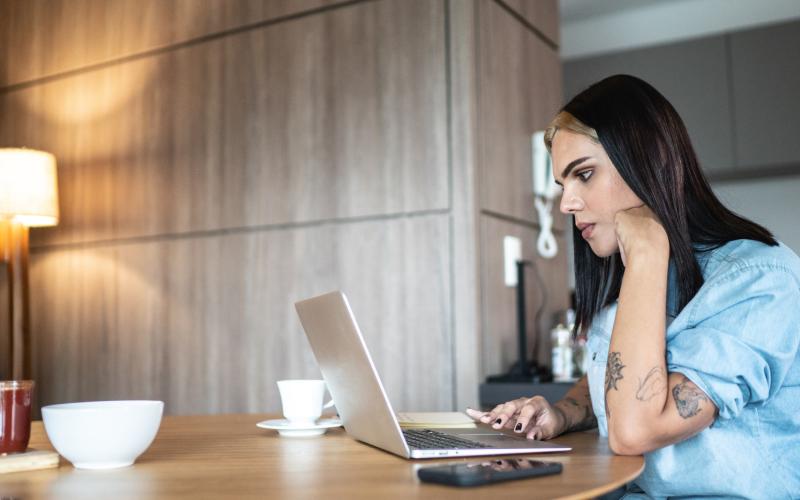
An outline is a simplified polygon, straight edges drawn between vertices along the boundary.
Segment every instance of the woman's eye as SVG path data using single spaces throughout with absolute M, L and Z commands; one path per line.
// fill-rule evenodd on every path
M 584 182 L 588 181 L 591 176 L 592 176 L 593 172 L 592 170 L 586 170 L 575 174 L 582 180 L 580 181 Z

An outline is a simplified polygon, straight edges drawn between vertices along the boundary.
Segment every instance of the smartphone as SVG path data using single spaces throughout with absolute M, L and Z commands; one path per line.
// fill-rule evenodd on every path
M 456 486 L 475 486 L 510 480 L 562 473 L 562 463 L 554 462 L 547 462 L 522 458 L 508 458 L 506 459 L 491 459 L 478 462 L 471 462 L 439 466 L 425 467 L 418 470 L 418 476 L 422 481 Z

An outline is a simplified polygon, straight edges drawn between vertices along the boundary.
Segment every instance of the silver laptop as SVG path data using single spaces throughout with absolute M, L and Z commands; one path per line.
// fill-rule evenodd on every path
M 295 306 L 321 371 L 347 432 L 357 440 L 406 458 L 429 458 L 463 456 L 476 456 L 569 451 L 571 448 L 548 442 L 534 441 L 496 431 L 484 425 L 471 429 L 412 429 L 402 430 L 385 392 L 348 302 L 344 294 L 337 291 L 298 302 Z

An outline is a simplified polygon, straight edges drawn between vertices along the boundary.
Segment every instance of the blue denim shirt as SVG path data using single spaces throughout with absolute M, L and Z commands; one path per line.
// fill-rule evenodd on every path
M 711 398 L 719 410 L 719 416 L 709 428 L 686 440 L 645 454 L 645 470 L 628 488 L 626 499 L 646 495 L 652 497 L 800 498 L 800 258 L 784 245 L 772 247 L 750 240 L 736 240 L 712 251 L 696 254 L 706 283 L 680 313 L 676 311 L 677 294 L 675 270 L 670 267 L 668 289 L 666 348 L 667 370 L 685 375 Z M 597 314 L 589 331 L 588 348 L 592 360 L 588 375 L 593 407 L 601 435 L 608 436 L 604 404 L 604 382 L 607 356 L 616 310 L 614 303 Z

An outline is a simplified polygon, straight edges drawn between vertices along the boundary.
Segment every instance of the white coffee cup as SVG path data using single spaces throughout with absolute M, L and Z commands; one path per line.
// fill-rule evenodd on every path
M 324 380 L 282 380 L 277 382 L 281 398 L 283 413 L 284 417 L 293 425 L 313 425 L 321 415 L 323 409 L 332 407 L 335 403 L 331 400 L 323 405 L 323 400 L 326 386 Z

